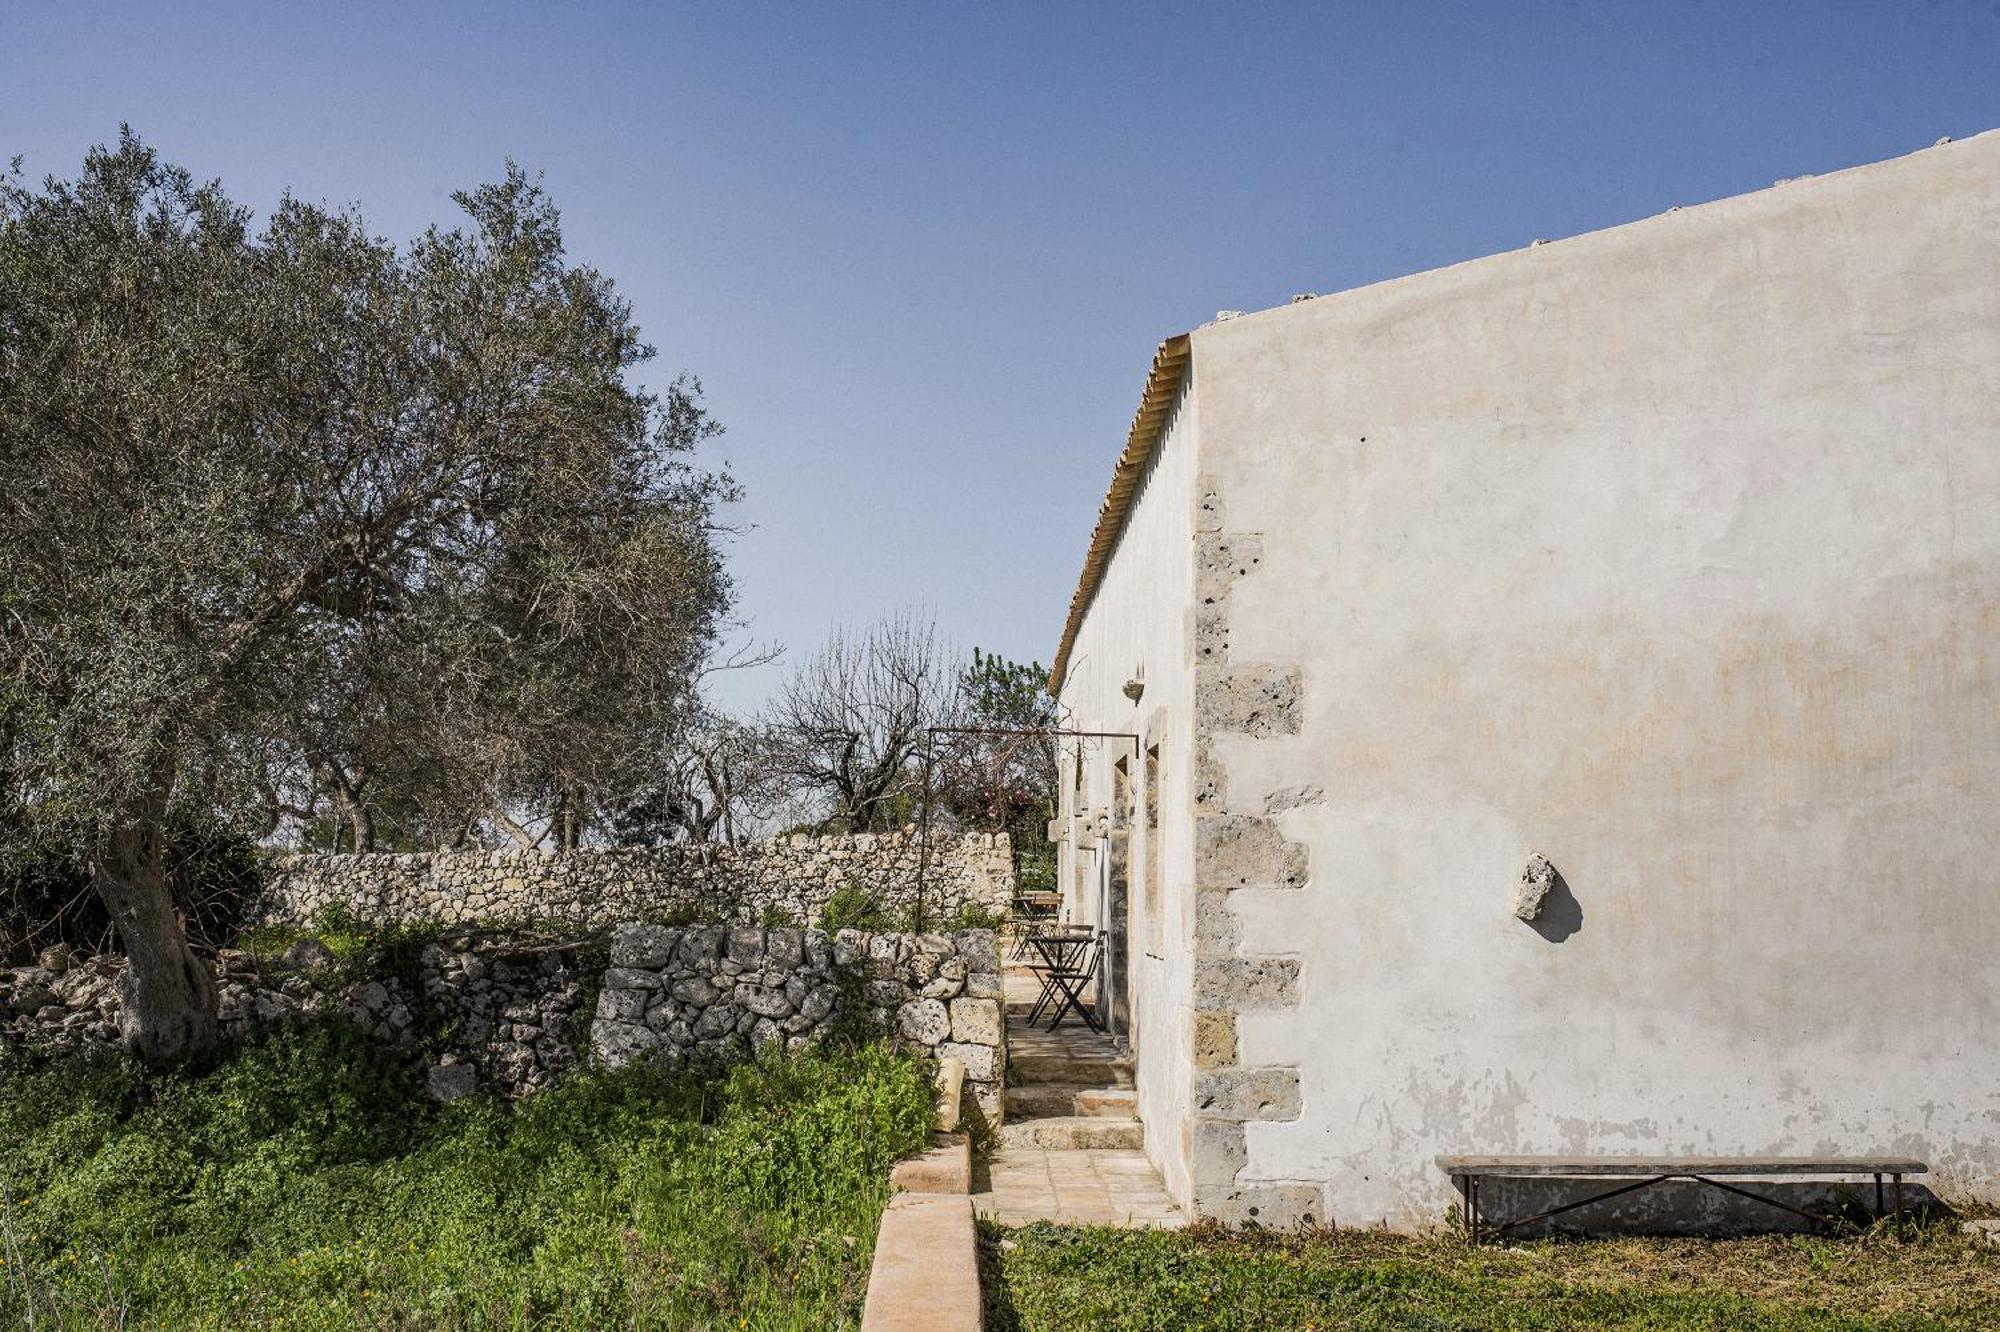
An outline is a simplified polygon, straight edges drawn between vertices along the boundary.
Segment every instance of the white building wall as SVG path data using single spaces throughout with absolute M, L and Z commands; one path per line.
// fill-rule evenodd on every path
M 2000 133 L 1888 162 L 1212 326 L 1194 334 L 1205 481 L 1219 487 L 1229 527 L 1262 543 L 1229 592 L 1231 659 L 1298 671 L 1280 726 L 1230 713 L 1211 736 L 1234 838 L 1269 820 L 1286 839 L 1225 888 L 1241 955 L 1296 963 L 1234 1017 L 1242 1079 L 1211 1084 L 1225 1100 L 1271 1069 L 1297 1069 L 1295 1092 L 1267 1078 L 1244 1109 L 1239 1184 L 1318 1192 L 1324 1220 L 1415 1225 L 1440 1217 L 1450 1197 L 1435 1152 L 1906 1152 L 1929 1158 L 1940 1191 L 2000 1191 L 2000 137 Z M 1099 594 L 1066 698 L 1078 723 L 1109 724 L 1134 660 L 1146 660 L 1146 703 L 1189 695 L 1170 663 L 1185 579 L 1186 505 L 1148 500 Z M 1516 879 L 1533 851 L 1547 855 L 1569 887 L 1537 929 L 1510 914 Z M 1151 1066 L 1144 1084 L 1150 1133 L 1161 1134 L 1186 1072 Z M 1188 973 L 1174 950 L 1146 976 L 1148 1003 L 1166 1013 Z M 1188 485 L 1187 448 L 1168 448 L 1176 495 Z M 1179 1030 L 1142 1053 L 1182 1059 Z M 1282 872 L 1297 847 L 1309 868 L 1297 887 Z M 1219 839 L 1212 869 L 1248 852 Z
M 1065 727 L 1137 735 L 1137 743 L 1112 739 L 1082 745 L 1084 791 L 1065 808 L 1069 834 L 1060 859 L 1071 918 L 1095 924 L 1095 890 L 1086 882 L 1090 857 L 1077 846 L 1090 832 L 1081 816 L 1113 808 L 1113 765 L 1123 756 L 1131 766 L 1136 808 L 1145 809 L 1146 749 L 1160 749 L 1159 835 L 1149 833 L 1142 815 L 1130 830 L 1127 996 L 1130 1007 L 1139 1113 L 1146 1126 L 1147 1150 L 1176 1198 L 1188 1196 L 1184 1134 L 1188 1119 L 1188 1025 L 1191 834 L 1189 819 L 1192 687 L 1186 644 L 1192 573 L 1192 524 L 1197 413 L 1194 387 L 1186 380 L 1136 494 L 1097 595 L 1079 628 L 1060 695 Z M 1144 691 L 1135 703 L 1122 690 L 1133 679 L 1143 679 Z M 1148 874 L 1156 876 L 1157 900 L 1148 900 Z

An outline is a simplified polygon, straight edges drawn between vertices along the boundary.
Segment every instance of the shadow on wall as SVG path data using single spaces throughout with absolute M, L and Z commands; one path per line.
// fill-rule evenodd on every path
M 1582 909 L 1559 870 L 1550 867 L 1552 884 L 1536 917 L 1525 923 L 1545 940 L 1552 943 L 1561 943 L 1581 930 L 1583 919 Z
M 1788 1212 L 1687 1180 L 1674 1180 L 1602 1202 L 1588 1204 L 1553 1218 L 1507 1231 L 1508 1238 L 1533 1238 L 1554 1235 L 1666 1235 L 1727 1236 L 1766 1233 L 1826 1232 L 1830 1226 L 1813 1224 Z M 1495 1179 L 1486 1180 L 1480 1191 L 1482 1218 L 1489 1227 L 1577 1202 L 1620 1184 L 1619 1179 Z M 1877 1212 L 1872 1181 L 1761 1181 L 1732 1179 L 1728 1182 L 1798 1209 L 1834 1217 L 1849 1224 L 1866 1226 Z M 1951 1209 L 1924 1185 L 1906 1181 L 1901 1194 L 1904 1207 L 1915 1214 L 1952 1215 Z

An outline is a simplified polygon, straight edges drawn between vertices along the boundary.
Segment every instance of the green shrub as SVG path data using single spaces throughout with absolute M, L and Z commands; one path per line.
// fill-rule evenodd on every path
M 934 927 L 944 933 L 955 933 L 968 930 L 1000 930 L 1008 924 L 1008 917 L 1005 911 L 992 910 L 972 901 L 964 901 L 947 917 Z
M 894 929 L 901 923 L 860 881 L 850 877 L 831 896 L 823 907 L 817 923 L 820 930 L 831 933 L 844 929 L 879 931 Z
M 926 1145 L 932 1094 L 922 1068 L 880 1046 L 778 1057 L 720 1072 L 581 1074 L 515 1105 L 480 1096 L 438 1107 L 422 1098 L 411 1066 L 349 1030 L 330 1024 L 298 1028 L 234 1049 L 208 1068 L 160 1077 L 112 1054 L 0 1058 L 0 1201 L 11 1237 L 0 1287 L 0 1325 L 46 1328 L 125 1326 L 136 1328 L 792 1328 L 853 1325 L 891 1162 Z
M 764 905 L 758 916 L 758 926 L 767 929 L 782 929 L 799 927 L 800 921 L 796 914 L 783 906 L 773 903 Z

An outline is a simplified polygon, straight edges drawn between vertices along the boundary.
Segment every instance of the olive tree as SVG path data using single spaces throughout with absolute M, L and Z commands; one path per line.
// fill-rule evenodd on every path
M 215 1037 L 215 984 L 178 922 L 162 864 L 162 828 L 175 808 L 201 806 L 253 816 L 344 789 L 360 842 L 384 792 L 448 825 L 541 803 L 567 821 L 569 845 L 601 793 L 628 783 L 641 745 L 687 703 L 688 679 L 729 603 L 714 517 L 731 488 L 689 453 L 713 429 L 691 381 L 648 393 L 630 375 L 653 354 L 606 277 L 566 259 L 556 209 L 522 172 L 455 197 L 468 221 L 398 246 L 370 235 L 357 214 L 285 198 L 260 228 L 219 187 L 166 164 L 129 132 L 90 155 L 75 180 L 0 180 L 0 659 L 0 771 L 27 822 L 71 830 L 127 954 L 121 1034 L 131 1050 L 156 1059 L 199 1049 Z

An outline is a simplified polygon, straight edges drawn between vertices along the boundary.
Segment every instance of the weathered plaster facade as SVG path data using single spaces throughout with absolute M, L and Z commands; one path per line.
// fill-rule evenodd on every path
M 2000 1025 L 2000 459 L 2000 133 L 1894 160 L 1205 327 L 1190 336 L 1175 417 L 1132 500 L 1064 655 L 1060 694 L 1072 726 L 1170 736 L 1153 832 L 1137 819 L 1131 882 L 1159 885 L 1157 958 L 1134 920 L 1132 982 L 1147 1145 L 1179 1200 L 1221 1217 L 1420 1225 L 1442 1216 L 1449 1197 L 1436 1152 L 1909 1152 L 1929 1159 L 1939 1191 L 2000 1197 L 2000 1093 L 1990 1055 Z M 1522 869 L 1539 852 L 1560 876 L 1532 921 L 1513 914 Z M 1084 772 L 1077 810 L 1112 810 L 1109 748 Z M 1137 706 L 1118 691 L 1140 657 L 1147 683 Z

